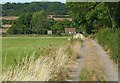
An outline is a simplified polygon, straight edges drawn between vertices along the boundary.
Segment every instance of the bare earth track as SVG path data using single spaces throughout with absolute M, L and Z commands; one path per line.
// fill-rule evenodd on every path
M 106 53 L 102 47 L 94 40 L 91 40 L 95 47 L 98 54 L 100 58 L 104 64 L 104 69 L 106 77 L 107 77 L 107 81 L 118 81 L 118 68 L 116 67 L 119 67 L 115 64 L 113 62 L 110 58 L 111 57 L 107 54 Z
M 89 78 L 85 81 L 91 81 L 89 80 L 98 81 L 98 79 L 104 78 L 103 79 L 103 80 L 108 81 L 118 81 L 118 70 L 117 65 L 113 63 L 113 62 L 110 58 L 110 57 L 104 50 L 95 40 L 87 39 L 83 42 L 83 44 L 80 50 L 80 57 L 77 61 L 77 63 L 75 67 L 73 68 L 69 79 L 67 80 L 70 81 L 80 81 L 80 76 L 83 71 L 81 71 L 85 69 L 83 68 L 85 68 L 90 72 L 94 70 L 97 73 L 94 75 L 90 77 L 92 78 Z

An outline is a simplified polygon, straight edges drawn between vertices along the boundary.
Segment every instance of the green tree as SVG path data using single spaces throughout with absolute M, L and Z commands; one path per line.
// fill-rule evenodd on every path
M 105 4 L 106 3 L 98 3 L 94 2 L 80 3 L 73 2 L 69 3 L 68 1 L 67 6 L 69 10 L 70 15 L 73 17 L 74 24 L 77 26 L 75 27 L 79 29 L 77 30 L 85 30 L 88 34 L 95 33 L 100 29 L 104 27 L 110 27 L 111 25 L 111 23 L 108 15 L 107 8 Z M 85 29 L 82 29 L 83 28 Z
M 69 28 L 73 26 L 71 21 L 70 21 L 66 19 L 60 21 L 58 21 L 52 26 L 51 27 L 51 31 L 52 29 L 55 33 L 60 34 L 62 32 L 64 32 L 64 28 Z
M 24 3 L 8 3 L 10 2 L 3 4 L 2 7 L 3 8 L 2 13 L 3 11 L 3 16 L 20 16 L 21 14 L 25 14 L 29 12 L 29 13 L 33 13 L 43 10 L 49 14 L 57 14 L 55 15 L 59 14 L 62 15 L 67 14 L 67 8 L 66 8 L 64 3 L 58 2 L 38 2 Z
M 90 29 L 87 27 L 89 27 L 87 23 L 86 16 L 87 12 L 90 10 L 88 6 L 88 3 L 83 3 L 85 2 L 81 3 L 73 2 L 69 2 L 67 3 L 66 4 L 66 5 L 68 9 L 70 15 L 73 19 L 73 23 L 78 30 L 80 31 L 80 29 L 84 26 L 88 28 L 89 29 L 85 29 L 86 31 Z M 82 27 L 81 28 L 81 26 L 82 26 Z
M 37 12 L 33 14 L 32 19 L 32 28 L 33 32 L 37 32 L 37 34 L 41 33 L 41 34 L 45 33 L 46 29 L 47 31 L 48 26 L 47 13 L 42 10 L 42 11 Z
M 8 31 L 8 33 L 15 34 L 30 34 L 32 32 L 31 29 L 31 22 L 32 14 L 28 13 L 26 14 L 24 14 L 19 17 L 19 19 L 14 22 L 13 22 L 12 26 Z

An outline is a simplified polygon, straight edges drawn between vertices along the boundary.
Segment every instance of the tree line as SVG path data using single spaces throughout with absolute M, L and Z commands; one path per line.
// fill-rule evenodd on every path
M 60 15 L 64 15 L 68 14 L 67 8 L 66 7 L 64 3 L 58 2 L 38 2 L 24 3 L 12 3 L 6 2 L 8 3 L 2 4 L 2 10 L 3 8 L 2 12 L 3 16 L 20 16 L 21 14 L 32 13 L 33 13 L 43 10 L 49 14 Z
M 10 33 L 21 34 L 29 34 L 33 33 L 38 34 L 42 34 L 46 33 L 47 30 L 53 30 L 53 32 L 58 33 L 62 33 L 64 32 L 64 28 L 69 27 L 75 27 L 77 30 L 77 32 L 83 32 L 87 34 L 92 34 L 96 33 L 100 30 L 108 27 L 109 28 L 119 28 L 120 26 L 120 14 L 119 16 L 120 10 L 120 3 L 106 3 L 88 2 L 77 3 L 75 2 L 68 2 L 67 4 L 66 2 L 66 7 L 69 13 L 69 14 L 73 19 L 73 21 L 72 22 L 68 20 L 58 21 L 53 20 L 55 19 L 47 19 L 47 15 L 49 15 L 49 13 L 43 10 L 32 13 L 27 12 L 27 13 L 20 15 L 19 19 L 13 23 L 12 23 L 13 25 L 11 29 L 7 31 Z
M 53 34 L 59 34 L 64 33 L 64 28 L 71 27 L 73 26 L 73 22 L 70 21 L 66 19 L 59 21 L 57 21 L 52 18 L 50 19 L 46 17 L 48 16 L 47 12 L 46 12 L 43 10 L 36 12 L 32 14 L 31 13 L 27 13 L 23 15 L 20 15 L 20 16 L 17 20 L 13 21 L 12 26 L 7 32 L 10 34 L 47 34 L 47 30 L 52 30 L 53 32 Z
M 104 3 L 100 2 L 102 3 L 94 2 L 84 2 L 80 3 L 74 2 L 67 2 L 67 4 L 66 4 L 70 15 L 71 15 L 75 24 L 78 29 L 87 33 L 90 34 L 98 32 L 99 30 L 106 27 L 107 29 L 107 27 L 112 28 L 119 28 L 120 26 L 120 2 Z

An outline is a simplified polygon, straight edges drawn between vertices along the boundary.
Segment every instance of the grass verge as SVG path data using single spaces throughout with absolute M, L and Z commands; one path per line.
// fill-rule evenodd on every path
M 120 63 L 120 58 L 119 54 L 120 54 L 119 46 L 120 38 L 119 37 L 120 33 L 120 29 L 116 29 L 109 28 L 105 29 L 101 31 L 97 34 L 97 39 L 98 41 L 105 49 L 110 55 L 113 60 L 118 63 Z

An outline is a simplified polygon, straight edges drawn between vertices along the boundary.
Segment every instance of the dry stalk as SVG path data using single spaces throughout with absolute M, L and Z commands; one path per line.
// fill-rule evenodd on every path
M 21 61 L 21 63 L 17 65 L 14 69 L 12 68 L 10 69 L 6 72 L 4 72 L 2 77 L 1 82 L 4 81 L 41 81 L 58 80 L 63 80 L 63 78 L 65 78 L 63 74 L 65 74 L 66 72 L 66 77 L 67 75 L 67 64 L 71 58 L 72 57 L 77 57 L 75 56 L 79 54 L 79 51 L 80 47 L 79 49 L 80 44 L 79 43 L 75 41 L 75 43 L 71 44 L 70 43 L 64 46 L 58 47 L 60 48 L 54 49 L 50 48 L 49 53 L 45 53 L 48 55 L 40 56 L 36 59 L 34 57 L 36 53 L 36 52 L 33 53 L 31 57 L 27 56 L 22 60 L 24 61 Z M 72 53 L 72 56 L 68 55 L 69 53 L 68 54 L 68 49 L 70 49 Z M 60 79 L 57 78 L 61 77 L 60 78 Z M 63 71 L 64 73 L 62 73 Z

